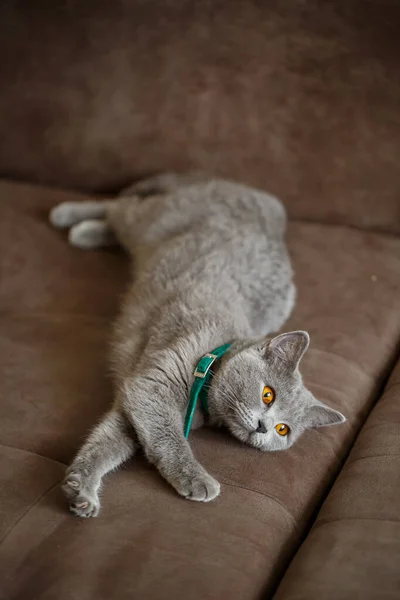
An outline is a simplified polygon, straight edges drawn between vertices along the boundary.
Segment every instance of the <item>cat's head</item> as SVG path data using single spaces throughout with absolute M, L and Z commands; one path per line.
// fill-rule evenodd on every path
M 222 363 L 213 378 L 209 395 L 210 419 L 216 423 L 225 425 L 236 438 L 264 451 L 274 451 L 288 449 L 306 429 L 343 423 L 346 419 L 341 413 L 318 401 L 304 385 L 299 370 L 299 363 L 309 344 L 309 335 L 302 331 L 294 331 L 245 347 Z

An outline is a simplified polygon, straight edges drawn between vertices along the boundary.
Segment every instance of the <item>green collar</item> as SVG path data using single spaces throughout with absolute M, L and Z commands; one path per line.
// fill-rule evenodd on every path
M 185 438 L 188 438 L 193 419 L 194 414 L 199 396 L 204 413 L 208 414 L 208 385 L 212 377 L 211 368 L 214 362 L 223 356 L 233 344 L 228 343 L 217 348 L 210 353 L 203 356 L 198 363 L 195 369 L 194 374 L 195 379 L 191 389 L 189 402 L 185 417 L 184 428 L 184 432 Z

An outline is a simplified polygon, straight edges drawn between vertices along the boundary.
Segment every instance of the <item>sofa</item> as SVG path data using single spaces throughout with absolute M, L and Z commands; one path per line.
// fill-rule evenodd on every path
M 5 0 L 0 5 L 0 320 L 1 419 L 0 424 L 0 600 L 221 600 L 355 600 L 396 599 L 400 597 L 400 208 L 399 185 L 400 127 L 400 80 L 398 76 L 400 4 L 394 0 L 298 0 L 294 1 L 152 0 L 77 1 Z M 287 241 L 293 262 L 298 293 L 296 308 L 283 329 L 307 329 L 312 339 L 302 367 L 305 382 L 316 396 L 347 416 L 345 425 L 307 432 L 288 452 L 264 454 L 243 446 L 220 430 L 204 429 L 190 434 L 194 453 L 223 486 L 220 498 L 208 504 L 191 503 L 179 498 L 141 456 L 108 477 L 102 495 L 102 509 L 97 519 L 79 520 L 69 513 L 59 486 L 66 467 L 91 427 L 111 402 L 113 392 L 107 364 L 109 332 L 129 276 L 128 259 L 118 248 L 87 253 L 68 246 L 66 237 L 49 227 L 48 211 L 59 202 L 112 196 L 129 183 L 156 172 L 189 170 L 195 168 L 262 188 L 280 197 L 288 211 Z

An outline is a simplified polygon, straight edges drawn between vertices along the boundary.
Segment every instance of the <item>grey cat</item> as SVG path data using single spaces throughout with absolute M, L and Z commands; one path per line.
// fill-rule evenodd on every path
M 119 242 L 135 259 L 134 281 L 127 293 L 116 325 L 112 351 L 112 366 L 115 379 L 115 400 L 113 406 L 91 433 L 67 471 L 63 486 L 72 512 L 81 517 L 97 516 L 100 507 L 98 494 L 103 476 L 131 457 L 140 445 L 148 459 L 179 494 L 191 500 L 210 501 L 219 495 L 220 485 L 197 461 L 184 434 L 183 425 L 196 365 L 201 357 L 224 343 L 233 343 L 226 354 L 215 363 L 208 393 L 208 421 L 211 425 L 224 426 L 239 440 L 263 451 L 274 451 L 288 449 L 306 429 L 345 422 L 342 414 L 318 401 L 303 384 L 298 365 L 309 344 L 309 334 L 300 330 L 271 338 L 267 336 L 281 327 L 293 308 L 295 296 L 291 264 L 284 241 L 286 217 L 281 203 L 270 195 L 241 185 L 196 174 L 182 175 L 166 174 L 144 181 L 124 191 L 119 199 L 100 202 L 64 203 L 52 210 L 50 218 L 55 227 L 70 228 L 69 243 L 82 248 L 97 248 Z M 199 406 L 195 412 L 193 427 L 200 427 L 206 419 Z

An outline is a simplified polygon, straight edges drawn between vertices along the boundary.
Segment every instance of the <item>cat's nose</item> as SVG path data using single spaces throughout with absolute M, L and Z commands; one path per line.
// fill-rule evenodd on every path
M 264 423 L 260 420 L 259 422 L 258 420 L 258 426 L 256 430 L 257 433 L 267 433 L 267 428 L 266 428 Z

